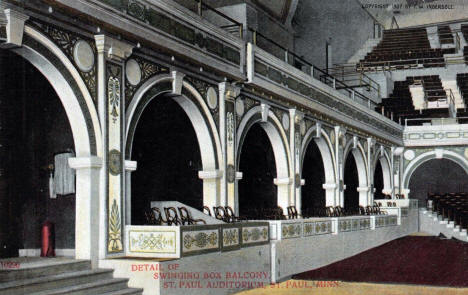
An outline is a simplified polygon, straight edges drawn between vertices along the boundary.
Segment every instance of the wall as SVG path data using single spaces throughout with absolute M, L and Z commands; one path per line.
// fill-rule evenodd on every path
M 326 68 L 326 42 L 328 41 L 332 46 L 332 59 L 333 63 L 344 63 L 364 44 L 366 40 L 373 37 L 374 21 L 360 6 L 357 1 L 327 0 L 329 1 L 306 1 L 304 0 L 299 3 L 293 23 L 293 27 L 296 33 L 295 44 L 295 50 L 298 55 L 303 56 L 313 64 L 322 69 Z
M 40 232 L 42 223 L 48 220 L 55 224 L 55 236 L 56 248 L 74 248 L 75 220 L 75 195 L 59 196 L 55 199 L 49 198 L 49 173 L 48 166 L 54 162 L 54 154 L 61 152 L 73 150 L 73 138 L 68 120 L 58 97 L 48 81 L 30 64 L 15 54 L 1 50 L 0 55 L 0 72 L 7 73 L 2 69 L 9 69 L 8 74 L 1 76 L 4 89 L 1 104 L 0 115 L 3 119 L 2 127 L 8 130 L 9 140 L 6 146 L 6 152 L 2 156 L 2 165 L 4 170 L 8 172 L 6 178 L 1 180 L 9 186 L 6 191 L 2 192 L 2 198 L 6 197 L 11 208 L 15 208 L 11 217 L 12 222 L 8 227 L 11 231 L 10 236 L 0 242 L 14 250 L 7 255 L 16 256 L 18 248 L 31 249 L 40 247 L 41 236 Z

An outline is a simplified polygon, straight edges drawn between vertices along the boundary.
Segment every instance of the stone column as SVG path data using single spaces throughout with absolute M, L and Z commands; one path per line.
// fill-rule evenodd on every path
M 125 212 L 126 210 L 125 217 L 125 224 L 127 225 L 131 225 L 131 173 L 137 170 L 137 162 L 135 161 L 125 160 L 124 165 L 125 163 Z
M 99 229 L 99 216 L 101 211 L 100 206 L 99 194 L 100 180 L 100 172 L 102 165 L 102 159 L 97 157 L 82 157 L 80 158 L 70 158 L 69 163 L 70 167 L 76 170 L 76 196 L 80 196 L 76 198 L 75 237 L 75 258 L 80 259 L 91 260 L 93 268 L 98 267 L 100 234 Z
M 345 139 L 346 129 L 341 126 L 335 126 L 334 131 L 334 145 L 336 158 L 335 161 L 335 168 L 337 172 L 336 187 L 335 194 L 335 198 L 332 206 L 339 206 L 344 207 L 344 191 L 346 188 L 344 184 L 344 162 L 343 164 L 344 156 L 344 151 L 342 143 Z
M 105 247 L 102 249 L 104 256 L 125 254 L 123 239 L 125 220 L 125 216 L 121 213 L 126 212 L 125 207 L 124 194 L 125 190 L 124 151 L 125 109 L 125 60 L 130 56 L 133 47 L 129 44 L 104 35 L 95 36 L 98 57 L 97 78 L 98 110 L 100 119 L 104 149 L 103 154 L 102 184 L 103 207 L 101 211 L 103 223 L 102 231 Z
M 304 117 L 303 113 L 295 109 L 289 109 L 289 124 L 290 152 L 291 150 L 290 156 L 291 170 L 290 175 L 292 175 L 291 184 L 291 188 L 290 197 L 291 199 L 290 204 L 295 205 L 297 210 L 300 215 L 301 213 L 302 202 L 301 197 L 301 186 L 306 183 L 301 176 L 302 172 L 301 165 L 301 151 L 302 139 L 300 125 Z

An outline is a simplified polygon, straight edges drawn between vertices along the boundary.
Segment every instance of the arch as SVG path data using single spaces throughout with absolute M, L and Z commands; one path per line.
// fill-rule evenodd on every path
M 325 171 L 325 179 L 326 183 L 334 183 L 336 178 L 335 165 L 335 158 L 332 147 L 331 142 L 327 134 L 324 130 L 321 130 L 321 136 L 318 138 L 314 138 L 313 133 L 317 128 L 311 127 L 307 132 L 304 137 L 301 147 L 300 166 L 302 172 L 303 163 L 306 151 L 308 146 L 312 140 L 316 143 L 320 151 L 322 158 Z
M 135 130 L 142 113 L 151 100 L 158 97 L 163 94 L 171 95 L 174 100 L 182 107 L 189 118 L 196 133 L 201 153 L 203 169 L 205 171 L 213 171 L 219 168 L 219 160 L 218 155 L 221 155 L 221 146 L 217 130 L 216 125 L 206 104 L 201 95 L 190 83 L 183 81 L 183 88 L 187 89 L 189 93 L 178 95 L 174 94 L 172 86 L 175 78 L 171 75 L 158 75 L 151 78 L 142 85 L 135 93 L 126 113 L 126 137 L 125 144 L 126 156 L 129 160 L 131 156 L 131 151 Z M 192 95 L 194 100 L 188 98 L 186 94 Z
M 157 99 L 164 95 L 169 95 L 184 110 L 192 124 L 196 134 L 199 147 L 202 165 L 202 171 L 199 171 L 199 176 L 203 181 L 203 203 L 208 206 L 216 206 L 219 202 L 219 190 L 220 186 L 218 184 L 220 176 L 219 167 L 220 158 L 222 154 L 220 140 L 216 125 L 207 105 L 199 92 L 191 84 L 186 81 L 182 81 L 182 86 L 181 91 L 177 92 L 176 88 L 177 81 L 176 72 L 171 75 L 158 75 L 149 79 L 139 87 L 135 93 L 126 113 L 125 144 L 126 160 L 131 158 L 132 147 L 135 131 L 141 116 L 146 107 L 153 99 Z M 130 217 L 131 199 L 131 188 L 130 177 L 127 177 L 126 201 L 127 205 L 127 217 Z
M 343 172 L 343 179 L 344 177 L 344 171 L 346 162 L 350 152 L 351 152 L 355 161 L 356 166 L 358 175 L 358 181 L 359 185 L 357 189 L 359 193 L 359 205 L 363 206 L 367 206 L 370 202 L 368 196 L 368 166 L 366 154 L 363 147 L 358 140 L 356 148 L 354 148 L 350 145 L 352 145 L 354 140 L 347 143 L 344 150 L 342 166 Z M 341 195 L 340 205 L 344 206 L 344 197 L 345 195 L 343 191 Z
M 93 155 L 102 156 L 102 139 L 97 111 L 92 98 L 85 84 L 77 70 L 65 54 L 47 37 L 35 29 L 26 25 L 24 29 L 25 34 L 22 47 L 9 49 L 27 60 L 44 75 L 56 92 L 64 108 L 72 130 L 76 155 L 78 157 L 85 157 Z
M 438 151 L 437 149 L 432 151 L 426 152 L 413 159 L 410 163 L 405 169 L 402 180 L 403 188 L 406 196 L 409 191 L 408 187 L 410 178 L 414 172 L 419 166 L 428 161 L 434 159 L 448 159 L 453 161 L 462 167 L 468 175 L 468 160 L 463 156 L 452 151 L 446 150 Z
M 29 25 L 25 25 L 24 30 L 23 43 L 21 47 L 8 49 L 21 56 L 33 65 L 50 83 L 60 100 L 70 125 L 76 157 L 70 165 L 76 169 L 76 190 L 75 195 L 76 203 L 75 208 L 77 216 L 81 221 L 75 223 L 75 258 L 80 259 L 90 259 L 95 263 L 99 256 L 103 257 L 103 252 L 100 246 L 104 244 L 104 234 L 99 235 L 101 231 L 98 225 L 103 219 L 103 214 L 99 212 L 100 200 L 100 184 L 99 169 L 102 165 L 100 157 L 103 151 L 101 129 L 96 108 L 89 92 L 77 69 L 65 54 L 56 44 L 43 34 Z M 96 239 L 97 235 L 101 238 Z
M 366 187 L 367 185 L 367 161 L 366 152 L 365 152 L 363 147 L 360 142 L 357 143 L 357 147 L 356 148 L 352 148 L 353 141 L 349 141 L 346 146 L 344 150 L 343 159 L 343 163 L 346 163 L 347 157 L 351 151 L 353 155 L 356 162 L 356 166 L 358 171 L 359 185 L 361 187 Z
M 288 144 L 288 140 L 285 132 L 282 127 L 281 123 L 272 111 L 268 110 L 267 120 L 262 120 L 262 106 L 256 106 L 248 111 L 244 116 L 240 123 L 237 131 L 236 148 L 236 166 L 239 167 L 243 142 L 249 130 L 254 124 L 259 123 L 266 133 L 272 146 L 275 159 L 277 177 L 275 182 L 278 186 L 278 206 L 282 206 L 284 210 L 290 204 L 289 195 L 289 185 L 291 181 L 290 176 L 290 152 Z M 237 208 L 238 200 L 238 193 L 236 190 L 235 205 Z
M 371 173 L 372 179 L 372 183 L 374 183 L 373 179 L 378 160 L 380 162 L 382 168 L 383 178 L 384 189 L 383 187 L 383 193 L 388 194 L 392 194 L 393 183 L 392 180 L 392 166 L 390 158 L 386 150 L 384 149 L 383 148 L 383 153 L 379 152 L 376 153 L 372 161 L 371 171 L 374 173 Z

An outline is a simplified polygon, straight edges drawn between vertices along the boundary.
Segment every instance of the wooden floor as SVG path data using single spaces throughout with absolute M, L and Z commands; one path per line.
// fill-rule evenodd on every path
M 427 295 L 468 295 L 468 288 L 453 288 L 426 286 L 387 284 L 357 283 L 352 283 L 336 281 L 312 281 L 290 280 L 279 284 L 273 285 L 262 288 L 236 293 L 238 295 L 312 295 Z

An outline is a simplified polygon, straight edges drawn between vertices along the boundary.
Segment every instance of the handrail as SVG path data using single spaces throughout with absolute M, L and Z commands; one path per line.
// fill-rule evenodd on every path
M 199 16 L 203 16 L 203 8 L 205 8 L 211 11 L 229 21 L 234 24 L 230 25 L 226 25 L 222 26 L 219 26 L 224 29 L 237 26 L 239 27 L 239 35 L 242 40 L 243 38 L 243 23 L 241 23 L 237 21 L 223 13 L 219 11 L 213 7 L 207 4 L 201 0 L 192 0 L 192 1 L 197 3 L 197 12 Z
M 346 91 L 348 97 L 355 101 L 357 97 L 358 98 L 365 102 L 369 109 L 374 109 L 377 105 L 373 100 L 363 94 L 356 91 L 351 87 L 341 80 L 321 69 L 315 66 L 304 58 L 299 56 L 294 52 L 284 47 L 278 43 L 262 34 L 251 28 L 247 28 L 252 34 L 253 45 L 258 46 L 259 37 L 263 39 L 267 42 L 277 47 L 283 51 L 283 61 L 284 61 L 303 71 L 302 66 L 310 67 L 310 73 L 306 72 L 316 79 L 329 86 L 337 90 L 341 90 Z M 263 49 L 271 53 L 271 48 L 268 49 Z
M 464 116 L 466 117 L 447 118 L 438 118 L 434 117 L 430 118 L 406 118 L 405 121 L 405 127 L 409 126 L 408 125 L 408 122 L 415 121 L 419 121 L 424 122 L 424 121 L 433 123 L 431 122 L 434 120 L 438 121 L 437 120 L 443 124 L 438 124 L 436 125 L 445 125 L 452 124 L 454 120 L 457 124 L 459 124 L 460 120 L 467 120 L 468 118 L 468 117 Z M 446 124 L 443 123 L 448 123 Z
M 400 60 L 374 61 L 368 61 L 360 62 L 356 64 L 357 70 L 361 71 L 374 72 L 389 70 L 387 71 L 395 70 L 399 70 L 395 67 L 412 67 L 425 64 L 429 66 L 434 65 L 439 65 L 443 63 L 440 61 L 432 61 L 438 59 L 444 59 L 444 67 L 447 63 L 452 64 L 461 64 L 466 63 L 462 55 L 458 57 L 439 57 L 423 58 L 419 58 Z M 394 64 L 397 63 L 401 63 L 403 62 L 415 62 L 408 64 Z M 427 60 L 427 62 L 423 62 Z

